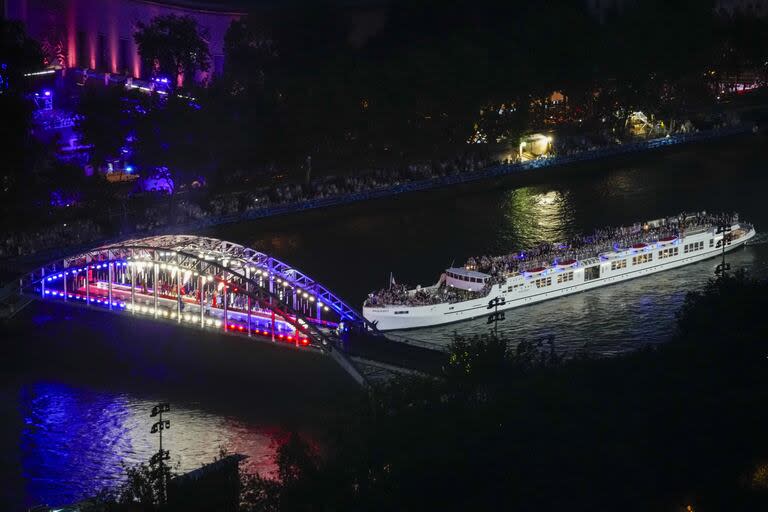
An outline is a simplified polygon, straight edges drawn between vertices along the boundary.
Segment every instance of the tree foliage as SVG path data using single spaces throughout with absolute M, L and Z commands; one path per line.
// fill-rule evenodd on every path
M 148 171 L 155 168 L 167 167 L 177 182 L 194 178 L 210 169 L 216 155 L 213 147 L 208 143 L 210 135 L 220 128 L 217 124 L 209 124 L 210 119 L 204 117 L 199 108 L 185 99 L 173 96 L 166 99 L 156 97 L 145 99 L 146 113 L 140 117 L 136 124 L 136 139 L 135 148 L 137 163 L 144 169 Z
M 571 106 L 601 118 L 619 108 L 644 109 L 674 117 L 712 95 L 704 74 L 716 62 L 732 62 L 736 68 L 754 67 L 768 57 L 762 39 L 766 23 L 758 19 L 749 26 L 739 18 L 715 17 L 712 2 L 628 2 L 620 15 L 610 16 L 603 24 L 589 14 L 586 3 L 566 1 L 487 3 L 464 0 L 446 3 L 427 0 L 391 1 L 379 29 L 361 42 L 350 44 L 350 25 L 339 8 L 310 1 L 291 3 L 299 7 L 250 16 L 234 23 L 226 35 L 226 68 L 224 88 L 235 98 L 226 109 L 234 153 L 248 153 L 252 159 L 298 164 L 309 154 L 318 165 L 327 167 L 344 160 L 365 166 L 396 158 L 410 159 L 453 154 L 463 148 L 483 110 L 495 105 L 515 106 L 515 111 L 488 136 L 511 136 L 527 128 L 531 101 L 561 90 L 571 101 Z M 244 137 L 251 129 L 257 133 L 257 151 L 251 138 Z
M 207 71 L 210 66 L 210 54 L 207 41 L 208 34 L 205 29 L 201 28 L 195 19 L 189 16 L 179 16 L 171 14 L 154 17 L 148 25 L 139 21 L 134 37 L 145 68 L 152 71 L 153 76 L 166 75 L 178 80 L 179 85 L 188 79 L 194 79 L 196 71 Z
M 32 105 L 23 97 L 26 90 L 22 74 L 39 68 L 42 64 L 42 54 L 39 44 L 27 36 L 22 23 L 8 20 L 0 17 L 0 112 L 2 112 L 2 123 L 0 123 L 0 145 L 4 159 L 0 171 L 0 194 L 4 198 L 3 203 L 7 203 L 29 178 L 29 172 L 40 153 L 31 136 L 32 116 Z
M 9 82 L 0 85 L 0 94 L 8 87 L 18 91 L 22 89 L 21 80 L 25 72 L 38 70 L 43 65 L 43 54 L 39 43 L 28 36 L 22 22 L 7 20 L 0 16 L 0 77 Z
M 443 379 L 407 378 L 377 389 L 348 419 L 333 427 L 327 456 L 314 460 L 306 446 L 292 442 L 299 455 L 277 458 L 285 480 L 261 480 L 260 496 L 271 496 L 257 510 L 413 510 L 417 509 L 540 510 L 682 510 L 690 504 L 695 510 L 754 510 L 765 508 L 768 498 L 762 486 L 768 447 L 764 434 L 768 419 L 764 405 L 768 392 L 764 379 L 766 367 L 766 324 L 761 313 L 768 304 L 768 284 L 738 275 L 712 282 L 702 293 L 690 294 L 679 317 L 680 331 L 666 346 L 604 360 L 559 361 L 551 341 L 516 344 L 490 336 L 457 339 L 452 346 Z M 300 489 L 298 501 L 280 501 L 292 490 Z
M 76 125 L 76 130 L 80 134 L 82 142 L 93 146 L 91 153 L 91 161 L 97 165 L 103 165 L 108 158 L 116 158 L 120 156 L 120 148 L 126 145 L 126 139 L 134 128 L 135 117 L 129 111 L 128 107 L 125 103 L 126 98 L 122 88 L 91 87 L 85 90 L 80 99 L 78 110 L 79 118 Z

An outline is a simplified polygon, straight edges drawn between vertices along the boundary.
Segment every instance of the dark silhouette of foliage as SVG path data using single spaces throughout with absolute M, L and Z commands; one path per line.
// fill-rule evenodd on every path
M 44 152 L 34 142 L 30 132 L 32 124 L 32 105 L 24 97 L 26 87 L 23 76 L 25 72 L 40 70 L 43 58 L 39 43 L 28 37 L 22 23 L 5 19 L 0 16 L 0 112 L 2 112 L 2 123 L 0 123 L 0 146 L 3 156 L 3 164 L 0 170 L 0 196 L 5 204 L 18 190 L 23 188 L 36 161 Z
M 154 17 L 148 25 L 139 21 L 134 37 L 146 69 L 152 70 L 153 76 L 166 75 L 175 80 L 180 78 L 185 81 L 193 77 L 197 71 L 208 71 L 210 64 L 210 56 L 205 29 L 201 28 L 195 19 L 189 16 L 179 16 L 171 14 Z
M 124 102 L 125 94 L 121 88 L 92 87 L 87 89 L 80 98 L 78 109 L 80 116 L 76 125 L 76 129 L 80 135 L 82 142 L 93 146 L 91 153 L 91 162 L 97 166 L 103 165 L 107 159 L 120 157 L 120 148 L 126 144 L 126 139 L 134 128 L 134 117 L 130 115 Z
M 377 389 L 346 422 L 331 429 L 329 453 L 320 459 L 310 459 L 305 447 L 290 441 L 299 454 L 278 460 L 286 482 L 262 480 L 260 490 L 271 505 L 248 510 L 369 510 L 416 509 L 531 510 L 610 510 L 619 504 L 622 510 L 682 510 L 690 504 L 695 510 L 758 510 L 768 504 L 763 486 L 768 444 L 763 433 L 768 421 L 764 405 L 768 392 L 764 379 L 766 367 L 766 323 L 760 313 L 766 308 L 768 283 L 751 281 L 741 274 L 712 282 L 702 293 L 690 295 L 679 317 L 680 331 L 667 345 L 616 358 L 560 361 L 551 340 L 516 345 L 489 335 L 455 340 L 442 379 L 405 378 Z M 290 489 L 301 489 L 296 501 L 280 501 Z
M 18 91 L 22 90 L 22 78 L 24 73 L 39 70 L 43 64 L 43 54 L 38 42 L 27 35 L 23 22 L 7 20 L 0 15 L 0 66 L 5 65 L 0 71 L 0 77 L 8 82 L 0 84 L 0 95 L 5 90 Z

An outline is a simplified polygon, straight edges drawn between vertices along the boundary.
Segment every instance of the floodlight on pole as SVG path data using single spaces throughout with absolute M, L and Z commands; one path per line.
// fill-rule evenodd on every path
M 718 247 L 722 249 L 722 260 L 715 270 L 715 274 L 719 277 L 725 277 L 730 269 L 731 268 L 730 264 L 726 262 L 726 247 L 731 244 L 731 233 L 732 227 L 730 222 L 721 222 L 716 229 L 715 234 L 722 234 L 722 238 L 718 242 Z
M 498 336 L 498 322 L 505 320 L 505 315 L 503 311 L 499 312 L 498 310 L 499 306 L 505 305 L 505 299 L 502 295 L 489 301 L 487 309 L 492 309 L 495 311 L 489 315 L 487 322 L 489 326 L 492 322 L 494 325 L 494 333 L 497 338 Z
M 163 449 L 162 440 L 162 432 L 170 428 L 170 420 L 163 419 L 162 414 L 170 412 L 170 404 L 164 402 L 153 406 L 150 417 L 158 417 L 158 420 L 151 426 L 151 434 L 159 433 L 159 450 L 150 460 L 150 466 L 158 465 L 160 472 L 160 500 L 163 505 L 166 501 L 166 478 L 164 461 L 169 460 L 170 456 L 169 451 Z

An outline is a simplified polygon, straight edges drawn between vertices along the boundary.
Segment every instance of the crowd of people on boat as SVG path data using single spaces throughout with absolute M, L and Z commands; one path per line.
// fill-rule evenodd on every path
M 629 249 L 638 244 L 650 244 L 666 238 L 673 239 L 684 235 L 686 231 L 697 230 L 738 223 L 738 213 L 711 214 L 706 212 L 688 213 L 684 212 L 676 216 L 622 227 L 596 229 L 592 234 L 576 237 L 565 243 L 542 243 L 526 250 L 499 256 L 482 256 L 469 258 L 464 266 L 468 269 L 484 273 L 490 276 L 482 290 L 475 292 L 454 289 L 441 283 L 435 288 L 410 292 L 405 285 L 398 284 L 371 294 L 366 302 L 366 306 L 389 305 L 417 306 L 451 302 L 484 296 L 495 284 L 503 284 L 510 275 L 527 271 L 546 268 L 565 262 L 575 262 L 597 257 L 606 252 Z
M 478 293 L 454 288 L 446 286 L 441 282 L 437 287 L 423 288 L 413 291 L 409 291 L 407 286 L 402 284 L 393 284 L 389 287 L 370 294 L 365 302 L 365 307 L 371 307 L 392 305 L 419 306 L 431 305 L 445 303 L 453 303 L 468 299 L 478 295 Z
M 683 231 L 739 222 L 736 213 L 710 214 L 706 212 L 688 213 L 683 212 L 677 216 L 622 227 L 597 229 L 592 234 L 576 237 L 565 243 L 542 243 L 527 250 L 500 256 L 485 256 L 469 258 L 465 264 L 466 268 L 486 273 L 492 276 L 491 282 L 502 282 L 511 273 L 528 271 L 533 269 L 549 267 L 563 261 L 572 260 L 578 261 L 598 257 L 601 253 L 630 248 L 636 244 L 655 242 L 663 238 L 680 236 Z

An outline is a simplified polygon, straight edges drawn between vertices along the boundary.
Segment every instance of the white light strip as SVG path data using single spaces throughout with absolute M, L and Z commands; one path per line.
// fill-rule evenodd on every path
M 25 73 L 23 76 L 28 77 L 51 74 L 55 73 L 57 71 L 52 69 L 50 70 L 46 70 L 35 72 Z

